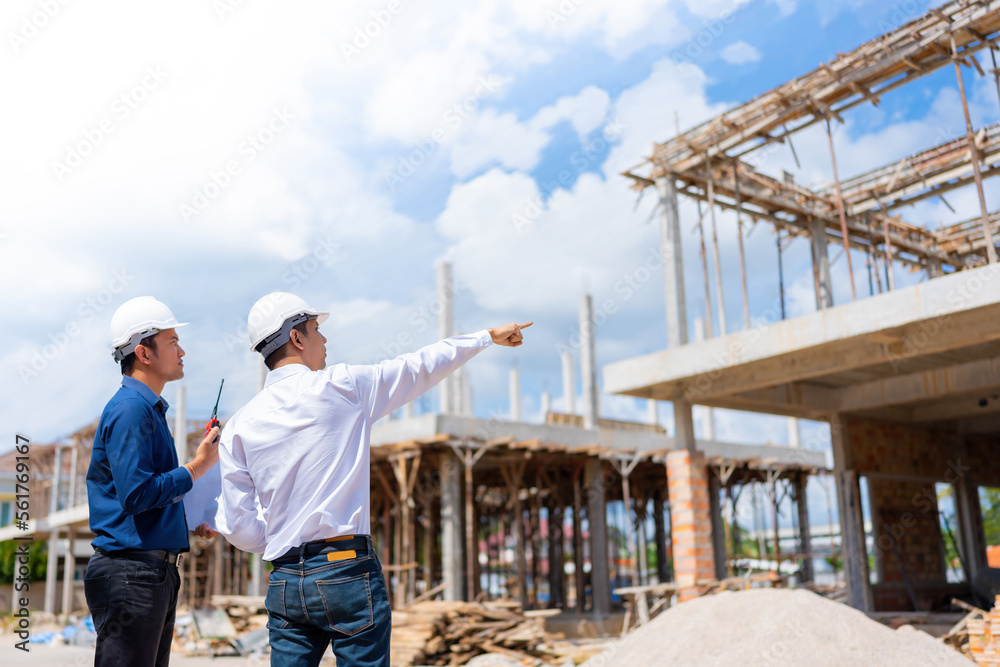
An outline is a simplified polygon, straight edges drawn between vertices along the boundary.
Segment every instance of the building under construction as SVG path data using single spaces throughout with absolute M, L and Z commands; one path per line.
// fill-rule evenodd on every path
M 996 64 L 1000 23 L 1000 2 L 955 0 L 838 57 L 811 72 L 655 146 L 648 160 L 625 174 L 639 190 L 654 188 L 658 194 L 665 270 L 668 349 L 654 354 L 605 366 L 605 391 L 673 402 L 679 450 L 669 455 L 703 460 L 691 428 L 693 403 L 830 422 L 844 559 L 850 604 L 864 610 L 930 609 L 967 591 L 987 565 L 987 549 L 999 536 L 985 533 L 982 504 L 1000 485 L 1000 365 L 1000 284 L 996 248 L 998 212 L 988 208 L 982 182 L 1000 170 L 999 124 L 973 128 L 965 91 L 968 77 L 1000 77 Z M 877 104 L 894 90 L 941 69 L 954 71 L 963 111 L 964 136 L 848 179 L 839 179 L 831 130 L 854 107 Z M 693 344 L 688 341 L 678 198 L 683 195 L 708 205 L 698 227 L 714 225 L 717 208 L 736 213 L 746 320 L 741 332 L 721 326 L 718 335 Z M 771 224 L 780 239 L 803 236 L 810 238 L 817 313 L 757 326 L 750 325 L 743 244 L 744 225 Z M 813 125 L 825 126 L 829 139 L 832 185 L 812 189 L 758 172 L 755 157 L 782 144 L 794 155 L 794 134 Z M 933 230 L 906 215 L 908 205 L 964 187 L 976 187 L 980 210 L 972 219 Z M 710 510 L 695 511 L 688 532 L 674 517 L 674 534 L 694 544 L 716 549 Z M 830 245 L 843 247 L 852 301 L 834 306 L 828 249 Z M 675 560 L 676 576 L 697 579 L 714 574 L 711 557 L 682 566 Z M 897 289 L 893 273 L 898 267 L 926 271 L 927 281 Z M 852 264 L 862 257 L 868 269 L 870 297 L 862 298 Z M 958 525 L 940 525 L 940 499 L 953 500 Z M 706 312 L 712 312 L 706 247 L 702 240 Z M 952 543 L 957 551 L 957 576 L 948 553 Z M 723 316 L 721 291 L 715 299 Z

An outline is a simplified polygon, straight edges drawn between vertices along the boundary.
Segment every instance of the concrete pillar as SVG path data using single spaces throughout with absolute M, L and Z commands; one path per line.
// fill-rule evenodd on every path
M 412 401 L 404 405 L 403 410 L 403 419 L 411 419 L 415 416 L 413 403 Z
M 179 465 L 182 465 L 188 461 L 187 446 L 186 403 L 186 390 L 183 384 L 178 383 L 175 408 L 174 425 L 174 444 Z
M 441 487 L 440 514 L 442 577 L 442 583 L 449 584 L 443 593 L 444 600 L 455 601 L 465 600 L 463 565 L 465 559 L 463 551 L 461 479 L 464 467 L 455 456 L 449 453 L 443 453 L 439 461 L 439 476 Z
M 67 549 L 64 556 L 64 572 L 61 610 L 61 614 L 68 615 L 74 611 L 73 607 L 74 601 L 73 595 L 74 589 L 75 559 L 75 536 L 73 527 L 68 527 L 67 532 Z
M 712 550 L 714 558 L 715 578 L 722 579 L 727 576 L 727 546 L 725 542 L 725 528 L 723 522 L 722 510 L 720 501 L 721 483 L 718 477 L 714 472 L 707 470 L 709 510 L 711 521 Z
M 574 372 L 574 362 L 572 353 L 568 351 L 562 353 L 561 359 L 562 367 L 563 396 L 565 405 L 564 409 L 567 414 L 575 414 L 575 396 L 576 390 Z
M 46 588 L 44 602 L 44 612 L 55 613 L 58 560 L 58 549 L 59 529 L 52 529 L 48 542 Z M 61 482 L 63 448 L 57 445 L 55 451 L 51 483 L 49 509 L 49 516 L 53 515 L 58 509 L 58 499 Z
M 657 571 L 659 582 L 663 583 L 670 580 L 670 571 L 668 567 L 667 537 L 664 513 L 664 504 L 661 492 L 657 492 L 653 499 L 654 525 L 654 537 L 656 546 L 657 562 Z
M 799 419 L 793 417 L 788 419 L 787 423 L 789 442 L 789 447 L 797 449 L 801 448 L 801 428 Z
M 647 401 L 647 419 L 649 424 L 654 425 L 659 425 L 658 401 L 651 399 Z
M 944 275 L 941 260 L 937 258 L 927 258 L 926 267 L 929 279 Z
M 79 476 L 79 452 L 80 446 L 75 440 L 71 452 L 71 460 L 69 486 L 68 492 L 67 507 L 74 507 L 78 504 L 77 499 L 77 480 Z M 82 502 L 86 503 L 86 499 Z
M 516 367 L 509 370 L 509 417 L 511 421 L 520 422 L 522 417 L 521 414 L 521 396 L 519 371 Z
M 552 411 L 551 402 L 551 395 L 548 390 L 544 390 L 541 395 L 540 407 L 542 423 L 545 423 L 547 418 L 547 414 Z
M 594 616 L 598 618 L 605 617 L 610 613 L 610 588 L 606 518 L 606 492 L 602 460 L 591 458 L 587 460 L 584 473 L 587 481 L 586 495 L 587 499 L 591 561 L 591 587 Z
M 827 244 L 825 228 L 825 224 L 822 220 L 812 219 L 810 225 L 811 244 L 814 280 L 817 310 L 833 307 L 832 284 L 829 259 L 827 252 Z
M 715 431 L 714 408 L 707 406 L 699 406 L 699 417 L 702 433 L 702 439 L 708 441 L 714 441 L 716 436 Z M 700 318 L 695 318 L 694 323 L 695 342 L 701 342 L 712 334 L 707 329 L 706 322 Z
M 473 405 L 473 389 L 472 391 L 471 383 L 465 373 L 465 369 L 459 369 L 462 380 L 462 415 L 471 416 L 474 414 Z
M 581 364 L 581 372 L 584 404 L 583 415 L 584 428 L 592 429 L 597 427 L 599 416 L 599 399 L 596 378 L 596 359 L 592 302 L 591 295 L 581 295 L 579 317 Z
M 962 561 L 965 567 L 967 579 L 970 583 L 987 564 L 987 560 L 984 529 L 982 523 L 982 516 L 976 484 L 969 481 L 967 475 L 959 473 L 957 481 L 953 484 L 954 490 L 956 517 L 958 525 L 957 538 L 959 542 Z M 955 433 L 952 437 L 952 454 L 959 465 L 968 461 L 963 433 Z
M 450 338 L 454 333 L 453 308 L 453 289 L 451 263 L 442 262 L 438 265 L 437 280 L 437 298 L 440 305 L 438 320 L 438 339 Z M 455 405 L 454 386 L 454 378 L 450 375 L 440 382 L 440 414 L 453 414 Z
M 655 181 L 659 198 L 661 237 L 661 254 L 664 271 L 667 329 L 668 344 L 672 347 L 688 343 L 681 235 L 677 194 L 674 181 L 670 178 L 660 178 Z
M 808 475 L 804 473 L 798 473 L 793 480 L 799 529 L 799 543 L 798 548 L 800 553 L 807 554 L 812 553 L 811 542 L 810 525 L 806 490 Z M 807 556 L 803 562 L 801 583 L 811 583 L 814 579 L 813 559 Z
M 831 419 L 831 435 L 841 534 L 841 551 L 847 587 L 847 603 L 854 608 L 864 611 L 872 611 L 872 605 L 867 552 L 861 506 L 860 491 L 857 472 L 852 467 L 850 444 L 850 436 L 847 422 L 843 415 L 834 414 Z
M 709 485 L 705 459 L 703 453 L 691 450 L 682 449 L 669 452 L 667 458 L 668 491 L 671 509 L 671 529 L 675 580 L 682 586 L 694 586 L 696 581 L 715 578 L 716 570 L 712 534 L 712 520 L 709 497 Z M 693 596 L 688 593 L 680 595 L 682 600 Z

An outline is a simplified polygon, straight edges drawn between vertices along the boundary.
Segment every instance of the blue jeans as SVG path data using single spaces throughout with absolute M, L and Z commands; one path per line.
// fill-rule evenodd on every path
M 332 645 L 339 666 L 388 667 L 391 623 L 391 611 L 381 566 L 373 549 L 367 552 L 343 561 L 329 562 L 325 553 L 306 558 L 294 563 L 275 563 L 269 579 L 265 603 L 269 618 L 268 624 L 272 667 L 313 666 L 318 665 L 328 645 Z
M 158 564 L 131 558 L 112 558 L 99 553 L 91 557 L 84 579 L 85 596 L 93 618 L 97 639 L 95 667 L 166 667 L 169 662 L 175 617 L 175 609 L 180 580 L 176 565 L 162 563 Z

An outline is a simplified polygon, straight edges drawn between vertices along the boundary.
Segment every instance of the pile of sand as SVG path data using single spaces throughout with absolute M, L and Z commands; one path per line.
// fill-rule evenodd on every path
M 755 589 L 741 592 L 726 592 L 689 601 L 670 609 L 613 645 L 605 652 L 584 663 L 584 667 L 638 667 L 648 665 L 694 666 L 731 665 L 762 667 L 767 665 L 854 666 L 894 666 L 931 665 L 969 667 L 971 663 L 962 655 L 924 632 L 906 625 L 894 631 L 854 609 L 805 590 L 777 589 Z

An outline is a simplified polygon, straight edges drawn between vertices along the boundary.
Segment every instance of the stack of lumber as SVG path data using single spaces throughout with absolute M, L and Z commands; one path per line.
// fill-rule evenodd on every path
M 994 667 L 1000 667 L 1000 595 L 997 595 L 992 610 L 986 611 L 952 600 L 969 611 L 965 618 L 951 630 L 945 638 L 946 642 L 958 647 L 978 665 Z
M 393 666 L 422 665 L 464 665 L 475 656 L 488 653 L 502 654 L 516 662 L 559 664 L 563 658 L 551 645 L 552 641 L 563 637 L 545 632 L 540 617 L 557 611 L 521 612 L 517 603 L 499 601 L 483 603 L 424 601 L 393 612 L 390 657 Z

